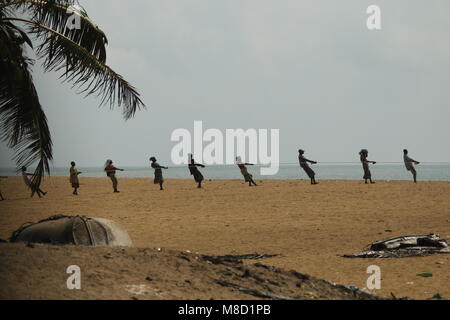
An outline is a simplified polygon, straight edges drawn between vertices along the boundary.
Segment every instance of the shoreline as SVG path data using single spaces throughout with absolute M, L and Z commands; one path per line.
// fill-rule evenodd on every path
M 309 182 L 311 180 L 305 177 L 286 179 L 263 179 L 258 177 L 254 177 L 254 181 L 255 180 L 263 182 L 267 181 L 272 182 L 282 182 L 305 181 Z M 317 178 L 317 182 L 362 182 L 364 185 L 364 179 L 323 179 Z M 244 178 L 206 178 L 202 181 L 206 182 L 221 181 L 244 181 Z M 125 177 L 118 174 L 116 176 L 118 180 L 124 180 L 143 179 L 147 180 L 150 179 L 153 181 L 154 177 L 153 175 L 137 177 Z M 379 179 L 373 178 L 375 182 L 381 182 L 385 183 L 394 182 L 409 182 L 413 183 L 412 179 Z M 450 183 L 450 180 L 418 180 L 416 184 L 425 183 Z M 66 178 L 69 179 L 69 175 L 54 175 L 50 176 L 45 176 L 42 181 L 53 179 L 62 179 Z M 80 175 L 80 185 L 82 184 L 82 180 L 89 179 L 96 179 L 101 180 L 105 179 L 109 181 L 109 177 L 84 176 L 84 177 Z M 176 178 L 168 177 L 164 176 L 164 181 L 193 181 L 193 178 Z M 19 174 L 14 176 L 4 176 L 7 178 L 0 178 L 4 181 L 4 179 L 16 178 L 22 180 L 22 178 Z

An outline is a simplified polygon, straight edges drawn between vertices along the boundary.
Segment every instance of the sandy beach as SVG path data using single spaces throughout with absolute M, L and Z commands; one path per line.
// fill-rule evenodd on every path
M 259 253 L 280 255 L 273 258 L 262 260 L 264 264 L 308 274 L 321 279 L 364 288 L 368 275 L 365 270 L 371 265 L 379 265 L 382 273 L 381 290 L 372 291 L 378 295 L 427 299 L 438 293 L 450 299 L 450 255 L 443 254 L 424 257 L 393 259 L 346 259 L 340 255 L 360 252 L 374 241 L 396 236 L 435 233 L 450 242 L 450 184 L 446 182 L 421 182 L 416 184 L 406 181 L 379 181 L 373 185 L 366 185 L 361 181 L 320 181 L 320 185 L 312 186 L 305 180 L 277 181 L 256 181 L 261 186 L 249 188 L 242 180 L 228 180 L 206 181 L 203 189 L 197 189 L 193 180 L 166 179 L 164 191 L 160 191 L 151 179 L 119 177 L 120 194 L 113 194 L 110 180 L 106 178 L 80 178 L 79 196 L 74 196 L 67 177 L 46 178 L 42 188 L 49 193 L 44 199 L 31 198 L 20 177 L 11 177 L 0 182 L 2 192 L 7 200 L 0 202 L 0 238 L 7 239 L 13 231 L 25 222 L 36 221 L 56 214 L 81 215 L 111 219 L 124 225 L 138 248 L 158 248 L 212 255 Z M 12 266 L 9 286 L 20 288 L 26 285 L 28 277 L 33 277 L 33 272 Z M 116 276 L 98 269 L 99 277 L 107 282 Z M 186 289 L 177 296 L 167 294 L 167 298 L 192 298 Z M 104 293 L 97 296 L 90 294 L 88 298 L 113 298 L 117 295 Z M 43 264 L 51 268 L 52 259 L 42 255 Z M 425 278 L 416 275 L 423 272 L 432 273 L 433 277 Z M 85 254 L 83 259 L 89 259 L 89 252 L 84 248 L 79 254 Z M 39 291 L 51 290 L 54 284 L 50 283 Z M 228 295 L 222 295 L 218 298 L 234 298 Z M 41 294 L 30 297 L 47 297 Z M 16 273 L 23 272 L 22 278 Z M 29 286 L 28 291 L 36 290 Z

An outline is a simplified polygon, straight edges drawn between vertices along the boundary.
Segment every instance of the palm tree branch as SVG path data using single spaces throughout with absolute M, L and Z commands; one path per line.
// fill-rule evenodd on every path
M 20 5 L 22 3 L 26 1 L 27 0 L 17 0 L 15 1 L 11 1 L 4 4 L 1 4 L 0 6 L 0 10 L 4 10 L 2 9 L 12 6 Z
M 102 62 L 106 62 L 106 46 L 108 42 L 105 34 L 98 26 L 94 25 L 83 8 L 76 9 L 74 0 L 21 0 L 13 2 L 18 7 L 24 7 L 32 20 L 64 35 L 78 44 L 83 47 Z M 41 29 L 33 29 L 37 37 L 46 36 L 38 31 Z M 75 21 L 79 21 L 79 25 L 73 25 L 69 22 Z
M 60 78 L 73 83 L 73 87 L 78 87 L 81 93 L 86 93 L 87 96 L 94 94 L 101 97 L 101 105 L 108 104 L 112 107 L 116 104 L 124 108 L 123 112 L 125 119 L 132 118 L 137 110 L 145 107 L 136 89 L 104 63 L 98 60 L 84 48 L 64 35 L 46 26 L 40 24 L 34 21 L 20 18 L 5 18 L 2 20 L 8 20 L 19 21 L 34 25 L 49 34 L 45 41 L 41 44 L 37 50 L 40 57 L 46 57 L 43 66 L 46 71 L 62 71 Z
M 0 127 L 2 132 L 1 139 L 7 142 L 8 146 L 14 149 L 15 153 L 14 158 L 18 167 L 30 165 L 36 161 L 39 161 L 32 179 L 32 187 L 37 188 L 41 184 L 42 178 L 45 172 L 49 172 L 49 163 L 52 159 L 52 143 L 49 129 L 46 117 L 43 111 L 28 67 L 31 60 L 24 56 L 21 42 L 13 41 L 3 48 L 0 58 Z M 5 23 L 0 31 L 0 41 L 3 42 L 9 38 L 8 33 L 14 33 L 14 30 L 8 30 Z

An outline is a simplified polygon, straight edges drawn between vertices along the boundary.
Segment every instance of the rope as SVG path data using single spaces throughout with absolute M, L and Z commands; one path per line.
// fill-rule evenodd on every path
M 330 165 L 359 165 L 362 163 L 359 161 L 319 161 L 316 165 L 323 165 L 321 164 Z M 420 161 L 420 164 L 425 165 L 437 165 L 450 166 L 450 162 L 442 161 Z M 237 164 L 206 164 L 204 169 L 210 167 L 228 167 L 237 166 Z M 376 161 L 376 164 L 385 164 L 402 165 L 405 163 L 402 161 Z M 288 165 L 294 165 L 298 166 L 300 162 L 280 162 L 278 163 L 269 163 L 272 165 L 277 165 L 281 166 Z M 168 166 L 168 169 L 175 168 L 188 168 L 188 164 L 183 164 L 181 165 L 172 165 Z M 266 166 L 270 164 L 260 164 L 256 163 L 252 166 Z M 49 185 L 53 188 L 55 183 L 51 178 Z M 4 176 L 0 178 L 7 178 L 7 176 Z M 135 167 L 141 169 L 144 167 Z M 157 169 L 149 167 L 149 169 Z M 165 170 L 165 167 L 160 169 Z
M 328 164 L 333 164 L 337 165 L 344 164 L 361 164 L 361 162 L 359 161 L 331 161 L 327 162 L 323 161 L 325 162 L 319 162 L 315 165 Z M 233 166 L 237 166 L 237 164 L 209 164 L 211 165 L 206 164 L 204 168 L 211 167 L 217 167 L 224 166 L 222 167 Z M 376 161 L 376 164 L 399 164 L 403 165 L 405 163 L 402 161 L 397 161 L 399 162 L 393 161 Z M 421 161 L 420 164 L 439 165 L 449 165 L 450 167 L 450 162 L 427 162 Z M 272 165 L 276 164 L 281 165 L 299 165 L 299 163 L 297 162 L 282 162 L 278 163 L 271 163 Z M 188 167 L 187 163 L 182 165 L 175 165 L 169 166 L 169 170 L 171 168 L 181 168 Z M 270 164 L 258 164 L 256 163 L 252 165 L 255 166 L 266 166 Z

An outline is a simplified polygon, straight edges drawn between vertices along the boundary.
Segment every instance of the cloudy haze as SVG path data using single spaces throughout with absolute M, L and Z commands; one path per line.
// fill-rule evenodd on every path
M 193 120 L 202 120 L 205 128 L 255 128 L 280 129 L 280 161 L 295 162 L 298 147 L 305 149 L 308 156 L 319 161 L 357 161 L 359 148 L 368 148 L 372 159 L 382 161 L 402 161 L 402 148 L 408 148 L 413 157 L 423 161 L 450 161 L 449 139 L 450 99 L 450 4 L 449 0 L 421 1 L 375 1 L 353 0 L 340 1 L 196 0 L 130 0 L 80 0 L 94 22 L 100 26 L 108 36 L 108 64 L 138 88 L 148 109 L 137 113 L 134 119 L 124 122 L 120 109 L 98 108 L 99 100 L 92 97 L 85 99 L 67 86 L 60 84 L 55 73 L 43 74 L 40 68 L 35 68 L 34 77 L 53 134 L 55 166 L 66 166 L 74 159 L 79 167 L 102 165 L 106 158 L 113 158 L 118 165 L 147 165 L 149 156 L 156 155 L 162 163 L 170 164 L 170 153 L 174 143 L 170 141 L 171 132 L 178 128 L 193 129 Z M 382 31 L 369 31 L 366 27 L 366 8 L 372 4 L 380 5 L 382 13 Z M 0 167 L 12 166 L 12 152 L 0 144 Z

